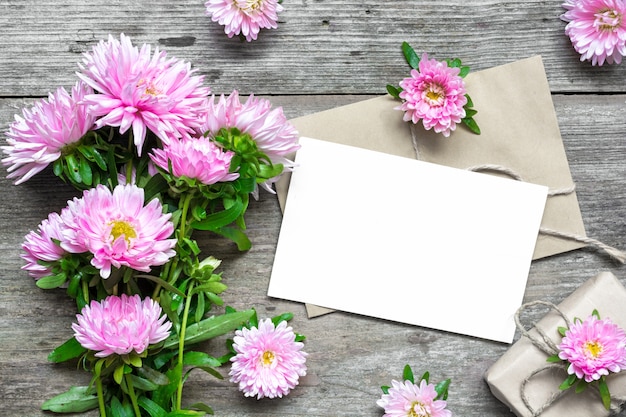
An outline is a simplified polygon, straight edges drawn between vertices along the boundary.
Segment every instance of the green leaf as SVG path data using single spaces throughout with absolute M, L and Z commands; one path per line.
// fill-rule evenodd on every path
M 80 386 L 82 387 L 72 387 L 64 393 L 58 395 L 46 401 L 42 405 L 42 410 L 63 413 L 76 413 L 83 412 L 94 409 L 98 407 L 98 399 L 95 393 L 95 389 L 92 387 Z
M 411 383 L 415 383 L 414 379 L 414 375 L 410 366 L 408 364 L 404 367 L 403 372 L 403 380 L 407 380 L 411 382 Z
M 216 294 L 220 294 L 228 288 L 224 283 L 218 282 L 213 281 L 199 286 L 193 289 L 192 295 L 203 292 L 208 292 Z
M 228 225 L 233 222 L 242 214 L 244 205 L 241 201 L 235 200 L 230 208 L 215 213 L 209 214 L 204 220 L 192 222 L 191 225 L 194 229 L 201 230 L 207 230 L 214 231 Z
M 610 410 L 611 402 L 611 398 L 608 386 L 606 382 L 606 380 L 604 376 L 602 376 L 598 381 L 598 386 L 602 401 L 603 405 L 604 405 L 605 409 Z
M 72 337 L 61 345 L 53 350 L 48 356 L 48 360 L 51 362 L 58 363 L 62 362 L 78 357 L 86 351 L 74 337 Z
M 580 393 L 584 391 L 587 387 L 589 384 L 583 379 L 581 379 L 576 386 L 575 391 L 575 393 Z
M 173 411 L 165 415 L 167 416 L 164 417 L 189 417 L 202 416 L 206 415 L 206 412 L 202 411 L 186 410 L 176 410 L 178 411 Z
M 468 75 L 470 71 L 470 67 L 468 66 L 461 66 L 460 69 L 459 76 L 463 78 Z
M 271 165 L 263 164 L 259 166 L 258 173 L 258 177 L 257 182 L 263 182 L 268 179 L 275 177 L 281 174 L 284 168 L 282 164 L 275 164 Z
M 550 356 L 545 360 L 548 362 L 553 363 L 557 363 L 562 361 L 561 357 L 560 359 L 558 355 L 559 354 L 555 354 Z
M 251 248 L 252 244 L 247 235 L 241 230 L 237 228 L 233 227 L 223 227 L 218 230 L 213 231 L 222 236 L 227 238 L 232 241 L 237 245 L 239 251 L 246 251 Z
M 429 383 L 429 380 L 430 376 L 428 371 L 426 371 L 418 380 L 417 382 L 419 383 L 420 382 L 423 380 L 427 383 Z
M 206 412 L 205 413 L 213 415 L 214 413 L 211 407 L 203 403 L 198 402 L 191 405 L 190 408 L 202 411 Z
M 118 384 L 118 385 L 122 383 L 122 380 L 124 376 L 124 367 L 126 367 L 122 364 L 116 368 L 113 374 L 114 381 Z
M 134 388 L 144 391 L 153 391 L 159 388 L 161 386 L 147 379 L 134 375 L 130 375 L 129 377 L 132 381 Z M 169 384 L 169 379 L 168 382 Z
M 474 133 L 480 135 L 481 131 L 478 125 L 473 118 L 474 117 L 467 117 L 462 119 L 462 122 Z
M 163 176 L 158 174 L 151 177 L 150 179 L 144 187 L 144 197 L 145 201 L 149 201 L 155 196 L 163 192 L 169 188 L 167 182 Z
M 471 108 L 474 107 L 473 101 L 472 100 L 469 95 L 470 94 L 465 94 L 467 101 L 466 105 L 463 107 L 467 108 Z
M 388 394 L 389 392 L 390 386 L 381 386 L 381 390 L 382 390 L 384 394 Z
M 592 316 L 596 317 L 597 320 L 601 320 L 600 315 L 597 309 L 594 309 L 592 312 Z
M 160 406 L 155 402 L 144 396 L 140 396 L 137 401 L 138 405 L 150 415 L 150 417 L 164 417 L 167 415 L 167 411 Z
M 472 117 L 478 113 L 477 110 L 471 109 L 472 108 L 467 108 L 465 109 L 466 113 L 466 117 Z
M 283 314 L 273 317 L 271 320 L 276 327 L 279 323 L 283 321 L 287 321 L 287 322 L 293 319 L 294 315 L 291 313 L 283 313 Z
M 419 66 L 420 59 L 413 49 L 407 42 L 403 42 L 402 45 L 402 50 L 405 58 L 410 67 L 414 69 L 418 70 Z
M 89 163 L 85 158 L 81 157 L 79 159 L 79 166 L 80 174 L 84 184 L 90 186 L 92 185 L 93 176 L 91 167 Z
M 134 417 L 134 412 L 130 403 L 122 404 L 117 397 L 111 397 L 111 411 L 112 417 Z
M 36 282 L 36 286 L 42 289 L 52 289 L 57 288 L 63 284 L 67 281 L 67 277 L 65 273 L 58 273 L 58 274 L 47 276 L 37 280 Z
M 67 173 L 70 179 L 74 182 L 79 184 L 83 182 L 80 174 L 79 162 L 74 155 L 71 154 L 66 156 L 66 160 L 68 168 L 68 172 Z
M 170 382 L 169 378 L 164 374 L 153 369 L 145 365 L 140 368 L 137 368 L 137 373 L 142 377 L 150 381 L 155 384 L 163 386 L 169 384 Z
M 201 321 L 188 326 L 186 330 L 185 343 L 190 344 L 201 342 L 219 336 L 236 329 L 250 318 L 255 311 L 252 309 L 210 317 Z M 177 335 L 173 335 L 166 339 L 163 348 L 170 348 L 178 346 L 179 339 Z
M 63 172 L 63 159 L 61 158 L 59 159 L 57 159 L 53 164 L 53 172 L 55 176 L 60 177 L 62 176 Z
M 386 87 L 387 92 L 395 99 L 399 100 L 401 99 L 399 95 L 403 90 L 401 87 L 397 87 L 390 84 L 387 84 Z
M 569 375 L 568 378 L 558 387 L 562 390 L 566 390 L 573 386 L 576 381 L 577 381 L 577 378 L 575 374 L 571 374 L 573 375 Z
M 567 327 L 559 326 L 557 329 L 559 334 L 563 337 L 565 337 L 566 333 L 568 330 L 568 328 Z
M 198 295 L 196 308 L 195 317 L 194 317 L 196 322 L 202 321 L 201 320 L 207 310 L 205 310 L 206 306 L 205 299 L 206 298 L 204 293 L 202 293 Z
M 191 366 L 206 366 L 217 367 L 221 366 L 221 362 L 217 359 L 203 352 L 191 351 L 184 353 L 183 360 L 184 365 Z
M 448 391 L 451 381 L 451 379 L 447 379 L 445 380 L 440 382 L 435 386 L 435 390 L 438 394 L 437 399 L 446 400 L 448 396 Z

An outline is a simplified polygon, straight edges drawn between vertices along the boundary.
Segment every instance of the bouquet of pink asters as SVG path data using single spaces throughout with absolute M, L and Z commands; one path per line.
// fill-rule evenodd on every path
M 102 416 L 197 416 L 214 413 L 204 402 L 182 408 L 183 385 L 191 369 L 199 368 L 221 379 L 217 368 L 232 361 L 230 377 L 247 396 L 275 398 L 288 394 L 306 372 L 306 353 L 302 351 L 304 337 L 287 326 L 291 313 L 259 321 L 253 308 L 241 312 L 225 306 L 223 314 L 207 316 L 213 307 L 224 305 L 220 296 L 227 288 L 217 270 L 221 261 L 209 256 L 204 258 L 192 232 L 199 230 L 210 231 L 233 241 L 241 251 L 250 248 L 244 217 L 250 200 L 263 188 L 270 190 L 280 174 L 294 166 L 287 156 L 298 149 L 298 134 L 279 109 L 271 109 L 269 102 L 252 96 L 242 104 L 236 90 L 228 96 L 214 97 L 188 63 L 166 57 L 165 53 L 146 45 L 137 49 L 123 33 L 118 40 L 110 36 L 84 55 L 76 83 L 69 93 L 62 87 L 16 117 L 8 130 L 3 162 L 18 185 L 51 165 L 55 175 L 81 192 L 58 213 L 53 212 L 26 236 L 23 246 L 24 268 L 41 289 L 62 289 L 76 301 L 78 312 L 71 337 L 48 356 L 52 362 L 75 360 L 94 375 L 90 386 L 74 387 L 44 403 L 42 409 L 57 412 L 79 412 L 98 408 Z M 227 354 L 217 357 L 191 349 L 195 344 L 234 331 L 236 335 L 227 341 Z

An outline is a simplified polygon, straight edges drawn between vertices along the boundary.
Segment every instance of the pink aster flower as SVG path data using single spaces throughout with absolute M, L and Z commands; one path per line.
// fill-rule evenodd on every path
M 224 26 L 225 33 L 231 38 L 235 35 L 243 35 L 248 42 L 256 40 L 260 29 L 277 28 L 278 13 L 283 11 L 282 5 L 276 0 L 208 0 L 205 4 L 207 15 L 211 16 L 211 20 Z
M 620 64 L 622 57 L 626 55 L 626 2 L 622 0 L 567 0 L 562 6 L 567 10 L 560 18 L 567 23 L 565 32 L 569 37 L 575 49 L 581 56 L 581 61 L 586 60 L 591 61 L 592 65 L 602 66 L 604 62 Z
M 27 271 L 30 276 L 37 279 L 51 275 L 51 270 L 47 267 L 41 264 L 40 261 L 49 262 L 59 261 L 67 252 L 60 246 L 58 242 L 64 240 L 63 233 L 64 225 L 59 213 L 50 213 L 47 219 L 44 219 L 39 225 L 37 231 L 31 231 L 25 236 L 25 240 L 21 248 L 25 251 L 21 256 L 27 263 L 21 268 Z
M 434 400 L 438 395 L 433 384 L 428 384 L 425 380 L 421 380 L 419 385 L 407 380 L 402 383 L 395 380 L 393 380 L 387 394 L 383 394 L 380 400 L 377 401 L 377 405 L 384 409 L 385 413 L 383 417 L 448 417 L 452 416 L 452 412 L 446 409 L 447 402 L 443 400 Z
M 559 358 L 568 361 L 570 364 L 567 371 L 570 375 L 575 374 L 580 379 L 584 378 L 586 382 L 591 382 L 609 374 L 609 372 L 618 372 L 626 368 L 626 333 L 609 319 L 599 319 L 593 315 L 583 322 L 578 320 L 569 327 L 559 347 Z
M 447 63 L 438 61 L 434 59 L 429 60 L 425 52 L 420 59 L 419 70 L 412 69 L 410 73 L 411 77 L 403 79 L 399 85 L 403 90 L 398 96 L 404 101 L 397 109 L 404 111 L 403 119 L 417 124 L 421 119 L 425 130 L 433 129 L 447 138 L 466 115 L 464 107 L 467 103 L 465 84 L 460 74 L 460 69 L 455 67 L 448 67 Z
M 226 182 L 238 179 L 239 173 L 229 173 L 230 163 L 234 153 L 230 151 L 224 151 L 208 138 L 202 137 L 200 138 L 184 138 L 180 140 L 175 140 L 165 145 L 163 149 L 154 149 L 150 157 L 155 164 L 166 171 L 169 171 L 169 163 L 171 162 L 172 174 L 177 177 L 185 176 L 199 181 L 204 184 L 209 185 L 219 182 Z
M 131 43 L 129 38 L 122 34 L 119 41 L 110 36 L 107 42 L 102 41 L 92 49 L 92 53 L 85 53 L 81 70 L 77 75 L 99 93 L 86 96 L 85 100 L 91 112 L 98 116 L 102 116 L 97 122 L 97 126 L 116 126 L 122 134 L 132 127 L 133 139 L 140 155 L 148 129 L 164 142 L 190 134 L 198 127 L 210 89 L 202 86 L 203 76 L 194 76 L 190 64 L 176 59 L 167 59 L 166 53 L 156 48 L 152 55 L 150 45 L 145 44 L 139 49 Z
M 61 216 L 68 228 L 64 233 L 65 239 L 60 246 L 73 253 L 89 252 L 93 253 L 92 265 L 99 269 L 102 278 L 109 278 L 112 267 L 126 266 L 139 271 L 149 272 L 151 267 L 165 264 L 175 254 L 174 247 L 177 239 L 171 239 L 174 229 L 170 220 L 171 214 L 164 214 L 161 204 L 158 199 L 154 199 L 144 206 L 144 190 L 134 185 L 118 185 L 112 192 L 102 184 L 84 192 L 82 198 L 74 198 L 62 212 Z
M 237 353 L 231 360 L 230 381 L 239 385 L 239 390 L 243 392 L 246 397 L 269 398 L 281 397 L 288 394 L 299 382 L 299 376 L 306 376 L 306 353 L 302 351 L 303 343 L 295 341 L 295 335 L 291 327 L 287 327 L 287 321 L 281 321 L 276 328 L 270 318 L 259 322 L 258 328 L 254 327 L 237 330 L 234 339 L 233 347 Z
M 259 149 L 269 157 L 273 164 L 282 164 L 285 171 L 291 171 L 295 163 L 286 157 L 301 147 L 298 143 L 299 135 L 294 126 L 288 122 L 281 107 L 273 109 L 269 100 L 256 98 L 252 95 L 242 104 L 239 99 L 238 91 L 234 90 L 227 98 L 222 94 L 216 103 L 214 96 L 209 102 L 207 117 L 201 131 L 214 135 L 222 128 L 237 128 L 243 133 L 249 134 L 256 143 Z M 276 178 L 260 185 L 272 193 L 271 184 L 277 180 Z
M 85 96 L 94 92 L 91 88 L 82 82 L 77 82 L 71 91 L 71 95 L 62 87 L 49 94 L 48 98 L 38 101 L 29 109 L 22 109 L 23 117 L 16 115 L 15 120 L 10 126 L 7 134 L 7 146 L 2 146 L 3 152 L 9 156 L 1 160 L 2 164 L 8 166 L 9 178 L 19 178 L 14 184 L 23 183 L 55 161 L 60 158 L 64 147 L 77 142 L 90 130 L 94 127 L 95 117 L 86 111 L 86 107 L 82 103 Z
M 170 333 L 171 324 L 162 313 L 162 309 L 158 303 L 148 297 L 142 301 L 139 295 L 129 296 L 123 294 L 119 297 L 112 295 L 99 302 L 94 300 L 89 305 L 85 306 L 77 316 L 77 323 L 71 324 L 76 339 L 84 348 L 96 352 L 95 357 L 106 357 L 114 354 L 119 355 L 124 355 L 134 352 L 141 355 L 150 345 L 158 343 L 166 339 Z

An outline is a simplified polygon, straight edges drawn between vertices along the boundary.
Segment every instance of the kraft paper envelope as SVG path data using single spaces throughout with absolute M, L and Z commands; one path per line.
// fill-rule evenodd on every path
M 483 132 L 477 136 L 460 124 L 448 139 L 418 125 L 414 130 L 420 160 L 465 169 L 479 165 L 492 164 L 508 168 L 518 173 L 524 181 L 547 186 L 552 190 L 574 186 L 562 141 L 547 79 L 540 55 L 485 70 L 472 72 L 465 78 L 467 89 L 479 113 L 474 117 Z M 387 95 L 290 120 L 301 135 L 416 159 L 410 124 L 402 120 L 402 112 L 394 109 L 400 103 Z M 554 196 L 548 199 L 541 227 L 581 236 L 586 235 L 576 193 Z M 540 234 L 536 243 L 533 260 L 580 248 L 585 245 L 577 242 Z M 279 201 L 284 204 L 288 188 L 289 176 L 285 175 L 276 185 Z M 331 311 L 307 304 L 308 315 L 312 317 Z M 401 80 L 382 80 L 396 84 Z
M 515 331 L 513 315 L 522 302 L 533 252 L 548 193 L 547 187 L 348 146 L 309 138 L 301 137 L 296 159 L 297 167 L 292 174 L 268 290 L 268 296 L 314 304 L 349 312 L 508 343 L 512 342 Z

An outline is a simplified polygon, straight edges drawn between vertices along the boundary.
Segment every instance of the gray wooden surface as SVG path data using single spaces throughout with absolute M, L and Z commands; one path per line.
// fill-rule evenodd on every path
M 3 133 L 20 109 L 60 86 L 71 87 L 81 54 L 109 34 L 127 33 L 135 44 L 150 43 L 167 51 L 169 55 L 192 62 L 215 93 L 229 93 L 234 89 L 268 98 L 291 118 L 381 95 L 387 82 L 396 82 L 407 73 L 398 45 L 404 40 L 439 57 L 457 56 L 476 71 L 538 54 L 542 55 L 588 236 L 626 250 L 626 64 L 596 68 L 579 60 L 563 30 L 560 1 L 463 1 L 385 0 L 380 2 L 348 0 L 285 0 L 278 30 L 262 31 L 257 42 L 249 43 L 225 37 L 222 27 L 206 18 L 202 0 L 114 0 L 103 2 L 71 0 L 0 0 L 0 129 Z M 197 373 L 186 386 L 186 403 L 201 400 L 211 404 L 217 416 L 382 416 L 382 410 L 376 406 L 381 386 L 400 376 L 403 365 L 410 363 L 416 371 L 430 370 L 433 379 L 452 378 L 448 407 L 458 416 L 508 416 L 513 414 L 490 393 L 482 374 L 507 350 L 508 345 L 339 312 L 309 320 L 302 305 L 266 297 L 266 292 L 281 220 L 277 197 L 263 192 L 259 201 L 252 203 L 246 219 L 254 247 L 247 253 L 240 253 L 227 241 L 201 234 L 202 250 L 224 260 L 222 271 L 229 287 L 225 301 L 237 308 L 256 307 L 261 316 L 286 311 L 295 312 L 294 329 L 307 335 L 308 373 L 298 388 L 282 401 L 245 399 L 232 384 Z M 20 248 L 24 236 L 52 211 L 59 211 L 76 192 L 61 184 L 47 171 L 20 186 L 12 185 L 3 169 L 0 181 L 0 402 L 0 416 L 39 416 L 42 401 L 74 384 L 87 383 L 90 376 L 70 365 L 56 365 L 46 362 L 47 353 L 70 336 L 75 307 L 62 292 L 40 291 L 21 269 Z M 557 303 L 599 271 L 609 270 L 626 284 L 626 269 L 594 250 L 587 248 L 533 262 L 524 301 L 541 299 Z M 212 352 L 223 352 L 221 339 L 205 346 Z

